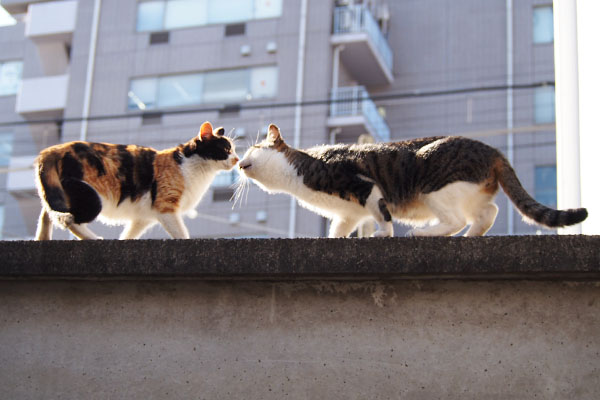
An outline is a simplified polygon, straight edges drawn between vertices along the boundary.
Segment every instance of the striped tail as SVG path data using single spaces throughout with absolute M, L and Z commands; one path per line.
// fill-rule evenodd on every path
M 36 174 L 36 184 L 39 196 L 42 201 L 45 202 L 49 209 L 53 211 L 65 213 L 69 213 L 69 208 L 66 196 L 62 186 L 58 171 L 58 158 L 53 155 L 49 155 L 45 157 L 40 156 L 35 160 Z
M 561 210 L 556 210 L 548 207 L 538 202 L 529 195 L 522 186 L 513 169 L 505 158 L 500 156 L 494 167 L 497 178 L 504 191 L 522 215 L 526 221 L 529 220 L 539 224 L 550 228 L 554 228 L 572 225 L 579 223 L 586 219 L 588 215 L 587 210 L 584 208 Z
M 36 184 L 39 195 L 46 209 L 51 212 L 52 219 L 59 224 L 66 227 L 73 223 L 77 224 L 90 222 L 94 220 L 100 212 L 102 207 L 101 201 L 96 191 L 84 181 L 68 177 L 60 178 L 58 170 L 59 157 L 53 154 L 44 157 L 40 156 L 36 161 Z

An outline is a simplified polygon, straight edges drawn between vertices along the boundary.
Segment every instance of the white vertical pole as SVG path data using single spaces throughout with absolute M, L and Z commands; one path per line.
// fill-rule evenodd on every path
M 333 66 L 332 77 L 332 93 L 331 100 L 333 100 L 329 109 L 332 110 L 331 115 L 333 116 L 337 115 L 338 104 L 337 101 L 338 95 L 337 91 L 339 82 L 339 72 L 340 52 L 344 49 L 344 45 L 336 45 L 333 50 L 333 63 L 332 68 Z
M 301 118 L 301 113 L 302 109 L 300 104 L 303 98 L 303 89 L 305 56 L 307 15 L 307 0 L 302 0 L 300 8 L 300 21 L 299 32 L 298 55 L 296 90 L 296 95 L 295 99 L 296 103 L 294 125 L 294 135 L 293 146 L 297 148 L 300 146 Z M 288 234 L 289 239 L 295 237 L 296 226 L 297 204 L 296 200 L 292 197 L 290 201 L 290 214 Z
M 507 88 L 506 101 L 506 112 L 507 136 L 507 158 L 511 165 L 514 165 L 514 136 L 513 132 L 514 124 L 514 118 L 513 91 L 512 87 L 514 82 L 514 61 L 513 38 L 513 0 L 506 0 L 506 72 L 507 76 L 506 81 Z M 507 234 L 510 235 L 514 234 L 514 210 L 511 201 L 507 201 Z
M 555 89 L 556 107 L 556 140 L 557 162 L 557 203 L 559 209 L 576 208 L 581 206 L 580 172 L 579 108 L 579 92 L 577 34 L 577 9 L 576 0 L 554 0 L 554 42 L 556 91 Z M 581 233 L 581 224 L 559 229 L 560 234 L 574 234 Z
M 91 30 L 90 39 L 88 58 L 85 87 L 81 129 L 80 130 L 80 140 L 85 141 L 87 137 L 88 119 L 90 111 L 92 88 L 96 50 L 101 4 L 101 0 L 95 0 L 94 5 Z
M 600 234 L 600 187 L 598 178 L 599 162 L 597 153 L 600 146 L 600 119 L 598 115 L 598 95 L 600 91 L 600 52 L 598 48 L 598 38 L 600 38 L 600 0 L 578 0 L 577 5 L 578 68 L 579 78 L 579 130 L 580 152 L 581 194 L 581 204 L 588 209 L 589 217 L 581 224 L 583 234 Z

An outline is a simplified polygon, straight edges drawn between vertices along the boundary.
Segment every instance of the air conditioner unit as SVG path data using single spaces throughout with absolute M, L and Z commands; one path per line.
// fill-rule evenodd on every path
M 262 223 L 266 222 L 268 216 L 267 211 L 263 210 L 259 210 L 261 211 L 257 211 L 256 216 L 256 221 Z

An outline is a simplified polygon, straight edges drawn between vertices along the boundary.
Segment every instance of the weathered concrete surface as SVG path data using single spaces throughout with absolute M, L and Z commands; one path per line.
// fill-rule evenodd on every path
M 4 399 L 394 399 L 600 399 L 600 286 L 593 282 L 521 281 L 344 281 L 247 282 L 239 281 L 46 281 L 0 280 L 0 397 Z
M 219 278 L 283 279 L 312 277 L 325 278 L 395 278 L 524 279 L 600 279 L 600 236 L 530 236 L 463 238 L 316 239 L 180 240 L 96 241 L 0 242 L 0 277 L 85 278 L 181 278 L 194 277 L 206 279 Z
M 522 399 L 600 399 L 600 237 L 580 236 L 333 240 L 322 239 L 53 242 L 0 242 L 0 399 L 238 399 Z

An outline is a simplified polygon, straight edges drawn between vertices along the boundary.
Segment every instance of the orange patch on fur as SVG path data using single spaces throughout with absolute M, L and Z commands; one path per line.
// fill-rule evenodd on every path
M 480 185 L 482 192 L 491 195 L 495 195 L 499 189 L 498 176 L 498 171 L 500 171 L 503 166 L 502 158 L 497 158 L 492 166 L 489 171 L 487 179 L 483 181 Z
M 173 149 L 157 152 L 154 164 L 154 176 L 157 183 L 157 188 L 155 201 L 153 206 L 159 213 L 172 213 L 176 211 L 182 196 L 185 186 L 185 182 L 179 166 L 173 157 Z

